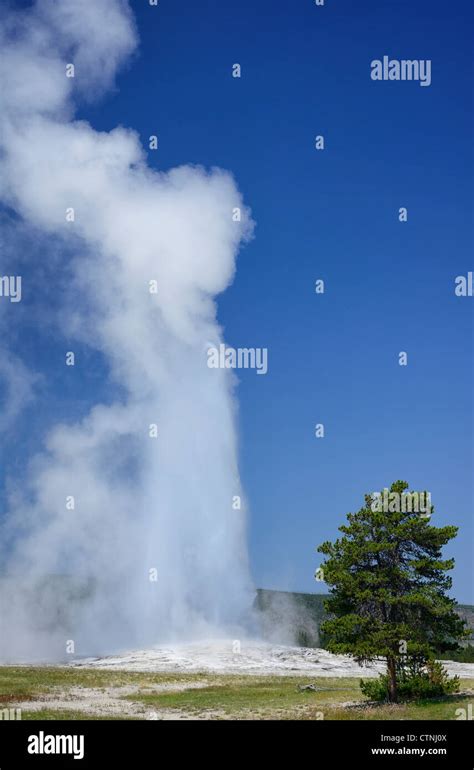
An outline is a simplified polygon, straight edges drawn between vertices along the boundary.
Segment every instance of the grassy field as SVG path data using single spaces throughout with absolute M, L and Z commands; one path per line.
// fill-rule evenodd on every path
M 21 708 L 22 719 L 295 719 L 357 720 L 366 719 L 399 720 L 424 719 L 453 720 L 457 718 L 456 710 L 474 702 L 474 680 L 461 680 L 462 694 L 436 701 L 396 705 L 369 706 L 361 694 L 358 678 L 333 678 L 198 674 L 157 674 L 73 668 L 13 667 L 0 667 L 0 709 Z M 315 689 L 303 690 L 299 688 L 312 684 Z

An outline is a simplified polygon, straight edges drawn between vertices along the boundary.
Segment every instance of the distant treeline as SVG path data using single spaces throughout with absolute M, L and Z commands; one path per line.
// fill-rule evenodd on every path
M 326 648 L 326 641 L 320 630 L 321 624 L 327 617 L 324 607 L 325 594 L 309 594 L 257 589 L 257 594 L 254 605 L 259 617 L 261 631 L 264 637 L 275 642 L 295 644 L 301 646 Z M 457 612 L 465 619 L 472 634 L 471 638 L 467 640 L 460 651 L 447 654 L 445 658 L 462 662 L 474 662 L 474 605 L 457 605 Z

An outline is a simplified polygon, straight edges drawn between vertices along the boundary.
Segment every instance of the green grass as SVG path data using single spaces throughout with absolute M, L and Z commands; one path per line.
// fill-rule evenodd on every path
M 418 720 L 423 719 L 454 720 L 456 710 L 474 702 L 474 694 L 465 696 L 455 695 L 443 700 L 418 702 L 393 706 L 386 705 L 360 708 L 344 708 L 340 705 L 346 701 L 362 703 L 364 699 L 359 688 L 359 678 L 329 678 L 234 675 L 196 674 L 158 674 L 55 667 L 26 667 L 0 667 L 0 709 L 20 704 L 23 720 L 65 720 L 145 718 L 151 710 L 159 717 L 162 710 L 168 715 L 206 716 L 215 719 L 298 719 L 355 720 Z M 97 689 L 126 686 L 137 686 L 137 693 L 125 696 L 119 691 L 113 696 L 144 708 L 143 716 L 97 716 L 74 709 L 74 700 L 68 709 L 54 708 L 46 701 L 40 711 L 28 710 L 28 702 L 56 694 L 63 700 L 71 688 L 83 687 Z M 150 689 L 155 685 L 178 684 L 183 690 L 154 692 Z M 474 689 L 474 680 L 465 679 L 461 681 L 461 690 Z M 316 686 L 316 691 L 301 691 L 298 686 L 311 683 Z M 197 682 L 203 686 L 191 689 Z
M 241 677 L 229 678 L 201 689 L 189 690 L 183 692 L 153 693 L 127 697 L 159 712 L 160 708 L 173 709 L 198 714 L 207 712 L 217 718 L 233 717 L 242 718 L 276 718 L 319 719 L 323 713 L 324 719 L 348 720 L 375 719 L 391 720 L 414 719 L 455 719 L 455 710 L 474 700 L 474 696 L 454 696 L 444 701 L 423 701 L 393 706 L 383 705 L 370 708 L 341 708 L 338 704 L 348 701 L 361 702 L 365 700 L 360 691 L 358 678 L 311 679 L 311 683 L 316 685 L 317 691 L 299 691 L 298 685 L 306 683 L 306 679 L 282 677 L 247 678 Z M 462 680 L 462 690 L 474 686 L 474 680 Z
M 300 677 L 274 677 L 228 676 L 226 677 L 207 677 L 211 680 L 218 680 L 208 686 L 179 692 L 147 693 L 126 697 L 126 699 L 142 703 L 151 708 L 160 708 L 184 710 L 196 713 L 207 711 L 218 711 L 227 715 L 239 712 L 245 713 L 249 711 L 256 713 L 305 709 L 309 706 L 357 699 L 360 695 L 357 679 L 346 678 L 310 680 L 318 687 L 318 692 L 298 690 L 298 686 L 308 682 Z
M 60 709 L 46 709 L 34 711 L 22 710 L 22 721 L 42 720 L 57 721 L 67 720 L 76 721 L 100 720 L 105 721 L 113 720 L 118 721 L 138 719 L 133 717 L 101 716 L 93 714 L 89 714 L 79 711 Z
M 205 675 L 197 674 L 185 674 L 181 675 L 169 674 L 155 674 L 136 672 L 112 671 L 67 667 L 31 667 L 27 666 L 15 667 L 0 667 L 0 704 L 13 698 L 27 700 L 42 694 L 49 692 L 58 687 L 65 688 L 81 686 L 94 688 L 117 687 L 127 685 L 148 686 L 146 685 L 190 681 L 195 681 Z
M 342 720 L 398 720 L 457 720 L 456 712 L 457 708 L 467 708 L 467 703 L 474 703 L 474 695 L 469 696 L 459 696 L 443 701 L 420 701 L 415 703 L 401 704 L 393 706 L 383 705 L 362 710 L 342 709 L 328 709 L 325 713 L 325 719 Z

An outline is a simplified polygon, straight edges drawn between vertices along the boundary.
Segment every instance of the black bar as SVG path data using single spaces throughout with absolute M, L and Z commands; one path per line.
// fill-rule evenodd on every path
M 322 721 L 45 721 L 0 721 L 0 770 L 16 770 L 26 765 L 51 763 L 54 767 L 142 767 L 149 763 L 153 767 L 190 762 L 196 765 L 213 757 L 220 765 L 233 764 L 241 758 L 248 766 L 261 756 L 267 768 L 269 760 L 283 762 L 286 755 L 291 765 L 303 765 L 309 768 L 322 768 L 330 758 L 338 768 L 343 761 L 365 765 L 398 767 L 401 761 L 423 768 L 442 765 L 460 770 L 473 768 L 474 725 L 469 721 Z M 74 759 L 72 754 L 28 754 L 29 741 L 43 733 L 43 749 L 52 743 L 46 736 L 84 736 L 84 758 Z M 80 741 L 70 749 L 80 753 Z

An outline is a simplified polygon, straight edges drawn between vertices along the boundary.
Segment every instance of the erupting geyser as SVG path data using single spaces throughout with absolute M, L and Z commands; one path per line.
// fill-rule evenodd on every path
M 127 4 L 119 0 L 39 0 L 24 13 L 3 13 L 0 34 L 0 198 L 29 226 L 64 244 L 70 271 L 72 267 L 74 305 L 65 302 L 60 320 L 69 337 L 86 343 L 102 353 L 121 396 L 115 403 L 95 404 L 85 419 L 53 426 L 42 453 L 33 459 L 28 477 L 17 483 L 2 524 L 2 569 L 8 577 L 2 588 L 0 655 L 3 659 L 65 657 L 67 642 L 73 640 L 76 654 L 113 651 L 123 647 L 204 635 L 238 625 L 251 600 L 246 544 L 244 503 L 239 480 L 231 373 L 207 367 L 206 346 L 222 344 L 214 298 L 232 282 L 238 245 L 251 234 L 252 223 L 230 174 L 185 165 L 162 174 L 148 168 L 137 134 L 120 126 L 108 133 L 95 131 L 87 122 L 74 119 L 73 102 L 83 97 L 97 96 L 112 84 L 117 69 L 136 47 L 136 31 Z M 64 341 L 58 333 L 58 361 L 63 358 Z M 241 496 L 242 506 L 232 505 Z

